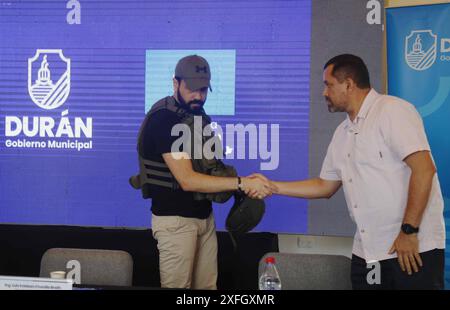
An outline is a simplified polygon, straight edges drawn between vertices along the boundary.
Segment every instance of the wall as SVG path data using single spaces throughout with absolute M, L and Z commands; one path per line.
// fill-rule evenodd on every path
M 372 86 L 378 91 L 382 91 L 382 69 L 381 64 L 382 56 L 383 18 L 382 9 L 385 1 L 338 0 L 313 0 L 312 7 L 311 64 L 310 75 L 311 106 L 310 115 L 309 174 L 313 178 L 319 174 L 324 156 L 335 129 L 345 118 L 344 113 L 334 114 L 329 113 L 322 95 L 323 88 L 322 79 L 323 66 L 333 56 L 344 53 L 351 53 L 362 57 L 368 66 L 371 77 Z M 309 201 L 308 235 L 279 234 L 278 239 L 280 252 L 312 254 L 333 254 L 351 257 L 354 230 L 355 226 L 349 217 L 342 189 L 335 196 L 328 200 L 323 199 Z
M 312 24 L 311 61 L 310 80 L 311 101 L 310 120 L 309 173 L 312 178 L 319 174 L 326 151 L 335 129 L 345 118 L 345 113 L 329 113 L 322 95 L 323 87 L 322 78 L 323 66 L 330 58 L 343 53 L 349 53 L 361 56 L 366 63 L 370 72 L 372 85 L 376 90 L 381 91 L 382 75 L 381 59 L 382 51 L 382 25 L 376 22 L 382 22 L 381 16 L 383 1 L 339 0 L 313 0 L 312 15 Z M 352 236 L 355 228 L 349 217 L 342 189 L 330 200 L 309 200 L 308 235 Z

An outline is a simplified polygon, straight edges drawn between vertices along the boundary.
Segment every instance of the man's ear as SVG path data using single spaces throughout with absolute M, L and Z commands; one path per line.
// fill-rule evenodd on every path
M 178 80 L 175 78 L 173 78 L 173 89 L 174 93 L 176 93 L 180 85 L 179 84 Z
M 353 79 L 349 78 L 347 78 L 345 82 L 346 82 L 347 86 L 346 88 L 350 91 L 350 90 L 354 90 L 356 86 L 356 85 Z

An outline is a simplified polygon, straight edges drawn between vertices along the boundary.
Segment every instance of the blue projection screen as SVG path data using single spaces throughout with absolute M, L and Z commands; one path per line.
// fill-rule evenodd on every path
M 241 176 L 260 171 L 271 178 L 287 180 L 306 178 L 308 174 L 310 37 L 311 21 L 311 0 L 183 1 L 156 1 L 150 0 L 128 1 L 20 1 L 0 1 L 0 223 L 130 227 L 150 227 L 150 203 L 128 185 L 128 177 L 138 170 L 136 147 L 137 133 L 146 111 L 157 99 L 172 94 L 171 81 L 174 66 L 178 58 L 194 52 L 207 58 L 211 63 L 213 92 L 209 94 L 205 108 L 219 127 L 241 124 L 257 130 L 256 134 L 225 141 L 229 155 L 224 161 L 236 167 Z M 266 215 L 255 231 L 307 233 L 307 202 L 301 200 L 276 196 L 266 199 Z M 214 207 L 218 229 L 223 230 L 226 215 L 231 206 L 231 202 Z M 246 147 L 245 156 L 236 152 L 236 144 L 244 140 Z M 260 143 L 262 135 L 268 136 L 268 146 Z

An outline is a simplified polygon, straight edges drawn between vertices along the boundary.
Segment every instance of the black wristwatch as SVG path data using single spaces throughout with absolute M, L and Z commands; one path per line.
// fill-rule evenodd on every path
M 240 176 L 237 176 L 238 180 L 238 192 L 242 192 L 241 193 L 243 192 L 242 185 L 242 181 Z
M 409 224 L 405 223 L 406 224 L 402 224 L 401 229 L 402 232 L 408 235 L 411 234 L 417 233 L 419 232 L 419 228 L 417 227 L 415 227 Z

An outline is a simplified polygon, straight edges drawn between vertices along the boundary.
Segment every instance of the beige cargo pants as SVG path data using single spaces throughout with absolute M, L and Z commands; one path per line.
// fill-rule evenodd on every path
M 157 245 L 159 252 L 159 263 L 160 271 L 161 287 L 166 288 L 216 289 L 217 289 L 217 239 L 213 214 L 206 219 L 189 218 L 178 216 L 160 216 L 152 215 L 152 232 L 154 237 L 157 241 Z

